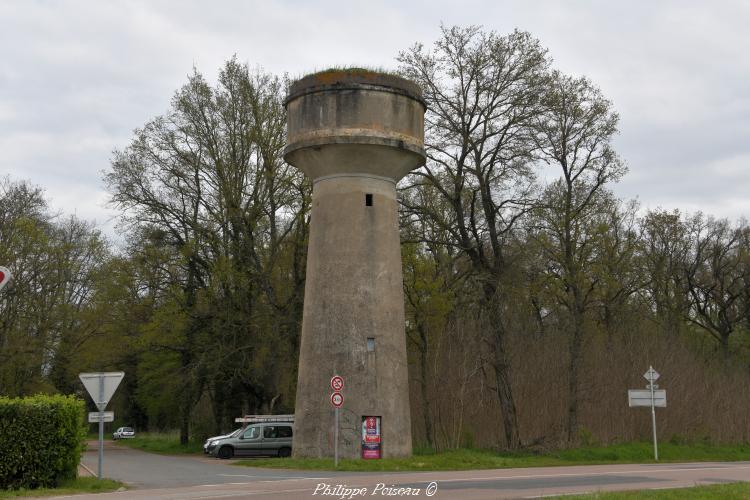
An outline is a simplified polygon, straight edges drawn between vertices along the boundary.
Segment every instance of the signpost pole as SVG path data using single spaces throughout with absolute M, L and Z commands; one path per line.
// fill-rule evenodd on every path
M 653 437 L 654 451 L 654 455 L 655 461 L 658 461 L 658 449 L 656 427 L 655 409 L 654 392 L 654 383 L 653 378 L 650 382 L 649 386 L 651 393 L 651 403 L 652 423 Z M 653 371 L 652 367 L 650 367 L 650 371 Z
M 103 408 L 101 402 L 105 400 L 104 393 L 104 376 L 100 374 L 99 381 L 99 401 L 96 403 L 99 410 L 99 445 L 98 468 L 98 479 L 101 480 L 103 476 L 102 474 L 103 456 L 104 425 L 104 419 Z
M 654 383 L 659 379 L 660 374 L 654 370 L 651 365 L 648 370 L 643 376 L 649 383 L 646 387 L 647 390 L 628 390 L 628 402 L 630 407 L 651 407 L 654 456 L 655 461 L 659 461 L 658 454 L 658 448 L 655 409 L 656 406 L 663 407 L 667 407 L 666 396 L 666 390 L 662 389 L 656 390 L 659 386 Z
M 339 456 L 338 452 L 339 430 L 339 409 L 337 406 L 335 409 L 335 424 L 334 437 L 335 445 L 334 443 L 335 449 L 335 467 L 338 467 Z

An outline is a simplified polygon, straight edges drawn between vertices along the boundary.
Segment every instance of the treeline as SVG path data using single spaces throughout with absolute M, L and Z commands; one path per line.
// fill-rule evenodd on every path
M 608 187 L 627 171 L 612 145 L 619 119 L 612 105 L 588 79 L 572 77 L 553 69 L 546 51 L 528 33 L 516 32 L 503 36 L 473 28 L 443 29 L 443 36 L 431 50 L 418 45 L 400 54 L 401 72 L 422 85 L 428 105 L 426 120 L 428 163 L 402 185 L 406 293 L 410 314 L 408 333 L 415 353 L 415 377 L 425 440 L 430 446 L 457 446 L 465 433 L 496 437 L 480 441 L 515 448 L 532 443 L 573 444 L 593 433 L 595 439 L 637 438 L 626 423 L 626 378 L 641 388 L 638 377 L 651 363 L 669 373 L 665 355 L 701 335 L 715 338 L 719 356 L 729 365 L 733 352 L 742 353 L 746 372 L 750 321 L 750 229 L 744 221 L 735 224 L 703 216 L 653 210 L 639 218 L 636 203 L 619 201 Z M 722 408 L 732 407 L 738 418 L 750 403 L 740 386 L 721 403 Z M 684 359 L 671 376 L 697 371 L 705 351 Z M 717 418 L 675 432 L 687 432 L 703 426 L 711 437 Z M 749 439 L 750 425 L 744 419 L 733 439 Z M 686 396 L 675 396 L 677 413 L 697 410 L 681 406 Z M 655 342 L 668 337 L 666 350 L 659 351 Z M 434 401 L 447 393 L 449 400 L 436 407 Z M 464 413 L 491 417 L 478 422 Z M 608 415 L 603 410 L 608 405 L 617 409 Z M 629 362 L 613 370 L 620 358 Z M 710 406 L 713 397 L 697 404 Z
M 661 432 L 675 439 L 709 438 L 718 441 L 750 441 L 750 392 L 750 229 L 747 224 L 674 211 L 641 212 L 634 202 L 618 200 L 610 188 L 627 170 L 612 145 L 619 119 L 611 104 L 589 80 L 556 71 L 546 50 L 528 33 L 499 34 L 472 28 L 445 28 L 433 48 L 417 45 L 398 54 L 399 72 L 422 86 L 427 103 L 426 132 L 427 165 L 400 183 L 402 247 L 415 443 L 442 449 L 456 446 L 543 447 L 644 438 L 649 424 L 641 412 L 627 409 L 626 389 L 641 388 L 649 363 L 661 372 L 670 407 L 660 413 Z M 180 428 L 182 441 L 227 429 L 241 413 L 293 412 L 311 189 L 304 177 L 283 161 L 286 79 L 251 70 L 233 58 L 226 63 L 213 86 L 196 70 L 176 93 L 167 112 L 137 129 L 129 146 L 115 153 L 105 178 L 114 203 L 122 212 L 122 248 L 112 248 L 90 225 L 51 214 L 38 188 L 5 180 L 0 187 L 0 261 L 14 272 L 13 284 L 0 292 L 0 394 L 19 395 L 41 392 L 83 392 L 75 377 L 79 371 L 118 369 L 127 373 L 113 404 L 119 422 L 150 430 Z

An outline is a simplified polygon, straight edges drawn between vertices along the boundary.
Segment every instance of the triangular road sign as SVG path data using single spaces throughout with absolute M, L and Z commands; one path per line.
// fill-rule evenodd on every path
M 124 372 L 100 372 L 98 373 L 80 373 L 79 377 L 85 387 L 100 411 L 104 410 L 115 391 L 124 377 Z

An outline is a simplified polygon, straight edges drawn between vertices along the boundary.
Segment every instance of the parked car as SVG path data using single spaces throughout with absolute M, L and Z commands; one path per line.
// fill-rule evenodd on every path
M 213 449 L 214 443 L 221 439 L 230 437 L 234 437 L 240 433 L 245 427 L 241 427 L 229 433 L 224 435 L 209 437 L 203 445 L 203 449 L 205 454 L 209 454 L 211 449 Z
M 287 422 L 269 422 L 249 425 L 236 435 L 213 440 L 208 447 L 209 455 L 223 459 L 227 459 L 237 456 L 269 456 L 290 457 L 292 449 L 293 423 Z
M 132 427 L 119 427 L 113 434 L 113 440 L 122 439 L 135 438 L 135 433 Z

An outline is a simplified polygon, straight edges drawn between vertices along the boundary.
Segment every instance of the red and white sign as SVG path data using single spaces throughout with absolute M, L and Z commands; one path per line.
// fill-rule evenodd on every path
M 330 382 L 330 386 L 333 391 L 338 392 L 342 391 L 344 387 L 344 378 L 338 375 L 334 375 L 331 379 Z
M 378 459 L 382 458 L 381 421 L 381 417 L 377 416 L 366 416 L 362 418 L 362 440 L 361 447 L 363 459 Z
M 375 417 L 365 417 L 365 424 L 364 441 L 367 443 L 380 443 L 380 436 L 379 419 Z
M 0 267 L 0 290 L 2 290 L 5 285 L 10 281 L 12 275 L 8 269 L 4 267 Z
M 331 394 L 330 401 L 331 399 L 331 404 L 336 408 L 340 408 L 342 407 L 344 402 L 344 398 L 342 394 L 338 392 L 335 392 Z

